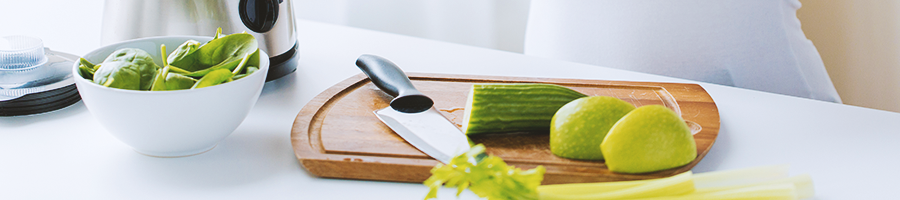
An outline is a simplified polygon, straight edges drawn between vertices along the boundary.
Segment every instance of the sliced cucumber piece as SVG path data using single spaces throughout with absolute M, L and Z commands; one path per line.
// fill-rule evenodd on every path
M 506 132 L 549 131 L 552 117 L 560 107 L 573 100 L 587 96 L 581 93 L 559 85 L 531 83 L 515 83 L 511 84 L 476 84 L 472 86 L 467 100 L 463 122 L 463 129 L 467 135 L 474 134 L 497 132 Z

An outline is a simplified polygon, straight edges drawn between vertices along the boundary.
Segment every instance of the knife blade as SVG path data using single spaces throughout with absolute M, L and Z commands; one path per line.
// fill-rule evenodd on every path
M 471 147 L 465 134 L 433 107 L 433 100 L 423 94 L 416 89 L 403 71 L 393 63 L 386 59 L 378 56 L 365 54 L 359 57 L 356 64 L 369 78 L 377 87 L 395 98 L 391 100 L 390 106 L 373 112 L 376 116 L 396 133 L 409 143 L 424 153 L 441 162 L 447 164 L 455 156 L 468 151 Z

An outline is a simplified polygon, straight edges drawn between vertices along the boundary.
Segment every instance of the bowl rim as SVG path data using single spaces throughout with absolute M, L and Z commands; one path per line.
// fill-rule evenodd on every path
M 72 68 L 72 75 L 76 82 L 85 82 L 92 87 L 113 91 L 140 94 L 162 94 L 166 93 L 170 94 L 175 93 L 186 93 L 213 89 L 226 84 L 221 84 L 208 87 L 193 89 L 176 90 L 154 91 L 135 90 L 116 88 L 106 87 L 95 83 L 82 77 L 78 68 L 81 64 L 77 61 L 75 61 Z M 85 55 L 93 54 L 103 49 L 110 48 L 114 46 L 120 46 L 125 44 L 146 41 L 151 41 L 163 39 L 181 38 L 185 38 L 186 41 L 192 38 L 201 38 L 207 41 L 212 40 L 212 36 L 184 35 L 170 35 L 166 36 L 159 36 L 145 37 L 127 40 L 106 45 L 100 47 L 90 51 L 78 58 L 84 58 Z M 269 58 L 268 54 L 263 50 L 259 48 L 260 56 L 260 68 L 258 71 L 238 80 L 233 81 L 228 83 L 242 82 L 246 79 L 257 76 L 265 76 L 271 62 L 267 59 L 261 59 L 264 58 Z M 263 82 L 265 81 L 265 77 L 263 77 Z

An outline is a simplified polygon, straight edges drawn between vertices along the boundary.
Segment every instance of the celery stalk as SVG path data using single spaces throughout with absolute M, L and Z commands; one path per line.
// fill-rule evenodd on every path
M 549 200 L 560 200 L 564 199 L 573 200 L 590 199 L 594 200 L 607 199 L 626 199 L 641 198 L 665 196 L 680 195 L 691 193 L 695 190 L 691 172 L 690 171 L 666 178 L 655 179 L 644 184 L 618 190 L 606 192 L 599 192 L 591 194 L 578 194 L 574 195 L 545 193 L 540 193 L 540 199 Z
M 701 173 L 693 175 L 694 184 L 698 189 L 712 186 L 723 187 L 770 181 L 787 177 L 788 165 L 776 165 L 774 166 L 766 166 L 743 169 L 713 172 Z M 538 186 L 538 192 L 552 194 L 563 194 L 574 195 L 604 193 L 624 189 L 641 185 L 658 180 L 656 179 L 612 182 L 592 183 L 580 183 L 547 185 Z
M 788 173 L 789 165 L 773 165 L 771 166 L 764 166 L 741 169 L 720 171 L 713 172 L 699 173 L 694 176 L 695 185 L 697 188 L 714 187 L 712 186 L 720 187 L 727 186 L 744 185 L 752 183 L 756 183 L 774 180 L 788 177 Z
M 537 189 L 539 193 L 556 194 L 581 195 L 582 194 L 591 194 L 603 192 L 609 192 L 637 186 L 645 184 L 655 180 L 656 179 L 650 179 L 648 180 L 640 180 L 626 181 L 610 182 L 588 183 L 572 183 L 566 184 L 544 185 L 539 186 Z
M 595 183 L 562 184 L 538 186 L 545 170 L 542 166 L 529 170 L 523 170 L 507 165 L 498 157 L 491 156 L 481 157 L 485 149 L 483 145 L 475 145 L 471 151 L 454 158 L 449 165 L 438 164 L 432 171 L 432 176 L 423 183 L 431 188 L 425 199 L 435 198 L 437 189 L 443 185 L 458 188 L 457 194 L 468 188 L 481 197 L 486 197 L 490 200 L 501 199 L 531 199 L 536 198 L 546 200 L 583 200 L 630 199 L 653 200 L 754 200 L 760 199 L 785 200 L 803 199 L 815 196 L 812 181 L 809 175 L 788 176 L 788 165 L 765 166 L 743 169 L 694 174 L 689 171 L 671 177 L 647 180 Z
M 546 200 L 563 199 L 644 199 L 651 200 L 712 199 L 742 200 L 747 199 L 802 199 L 812 197 L 814 193 L 812 181 L 809 175 L 803 175 L 788 177 L 788 165 L 775 165 L 733 170 L 702 173 L 687 176 L 683 173 L 669 178 L 633 181 L 594 183 L 561 184 L 541 186 L 537 188 L 541 198 Z M 677 181 L 672 181 L 679 178 L 687 178 Z M 691 189 L 685 192 L 687 188 Z
M 742 185 L 722 186 L 711 187 L 697 188 L 696 194 L 704 194 L 737 189 L 744 188 L 760 186 L 783 184 L 789 184 L 793 185 L 796 189 L 796 196 L 800 199 L 809 198 L 814 196 L 814 191 L 812 181 L 810 176 L 806 174 L 801 175 L 773 180 L 763 182 L 746 184 Z
M 799 175 L 791 178 L 795 178 L 799 180 L 794 180 L 793 182 L 797 189 L 797 193 L 798 199 L 803 199 L 810 198 L 814 197 L 815 193 L 815 192 L 812 180 L 810 175 L 806 174 L 802 174 L 804 175 Z
M 650 198 L 638 199 L 641 200 L 797 200 L 796 188 L 793 184 L 787 183 L 781 183 L 779 184 L 773 184 L 745 187 L 708 193 L 699 194 L 695 193 L 681 196 L 671 196 Z

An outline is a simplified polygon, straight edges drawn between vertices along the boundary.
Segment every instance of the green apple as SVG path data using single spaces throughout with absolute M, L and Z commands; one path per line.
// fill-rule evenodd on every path
M 617 98 L 605 96 L 593 96 L 591 97 L 585 97 L 574 100 L 561 107 L 554 115 L 551 120 L 550 137 L 550 149 L 553 154 L 564 158 L 590 160 L 602 160 L 605 154 L 600 150 L 600 145 L 610 129 L 617 121 L 635 108 L 633 105 Z
M 607 167 L 610 171 L 624 173 L 645 173 L 678 167 L 689 163 L 697 157 L 696 144 L 690 130 L 682 118 L 670 109 L 659 105 L 647 105 L 635 109 L 619 120 L 609 131 L 600 146 L 605 158 Z

